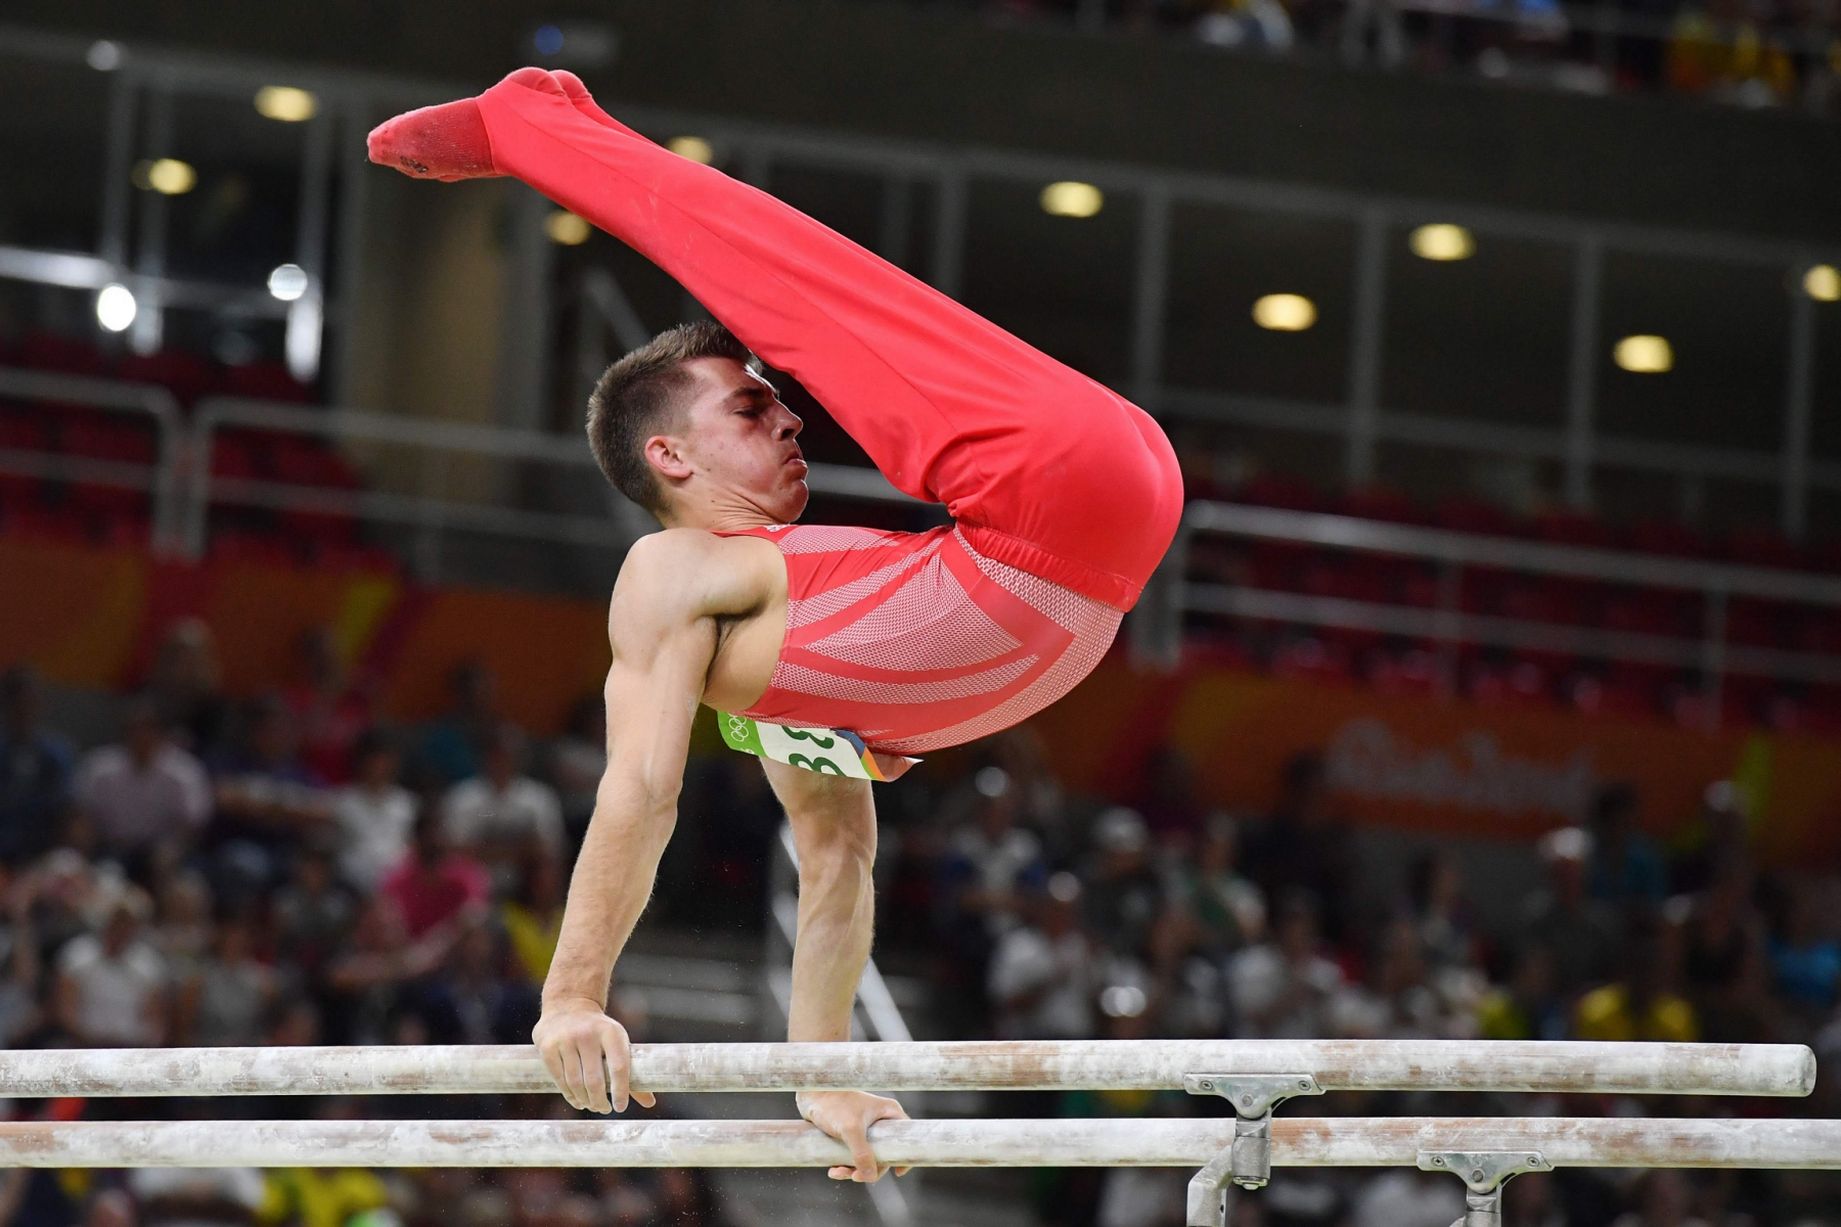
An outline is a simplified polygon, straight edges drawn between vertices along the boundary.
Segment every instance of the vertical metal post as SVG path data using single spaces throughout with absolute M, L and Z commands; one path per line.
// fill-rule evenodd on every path
M 1142 194 L 1132 309 L 1133 334 L 1131 344 L 1132 395 L 1140 406 L 1153 413 L 1157 413 L 1165 335 L 1171 219 L 1171 203 L 1167 186 L 1156 184 L 1145 189 Z
M 150 191 L 142 209 L 134 288 L 138 309 L 129 333 L 130 347 L 139 355 L 158 351 L 163 345 L 163 314 L 161 288 L 166 266 L 168 206 L 165 195 Z M 161 70 L 150 82 L 149 119 L 146 149 L 157 157 L 170 156 L 174 129 L 175 85 L 169 70 Z
M 968 186 L 963 169 L 956 167 L 942 168 L 938 182 L 939 201 L 933 252 L 933 286 L 950 297 L 958 297 L 962 278 L 968 207 Z
M 1462 597 L 1462 563 L 1446 557 L 1439 561 L 1436 594 L 1437 657 L 1442 690 L 1447 698 L 1456 696 L 1460 690 L 1459 649 L 1459 633 Z
M 297 225 L 295 261 L 308 277 L 307 290 L 288 306 L 285 329 L 285 352 L 290 374 L 306 383 L 318 374 L 322 350 L 324 317 L 323 300 L 332 156 L 332 136 L 336 120 L 331 115 L 320 115 L 306 122 L 302 153 L 301 192 Z
M 1717 732 L 1722 720 L 1729 593 L 1722 587 L 1713 586 L 1707 590 L 1706 598 L 1702 652 L 1703 693 L 1707 701 L 1706 732 Z
M 1565 447 L 1565 493 L 1567 502 L 1575 507 L 1587 507 L 1591 500 L 1599 320 L 1604 249 L 1601 237 L 1593 233 L 1582 241 L 1575 255 Z
M 906 171 L 892 171 L 883 179 L 879 225 L 878 253 L 895 266 L 906 268 L 909 260 L 910 234 L 912 226 L 912 204 L 913 184 Z
M 1364 208 L 1359 225 L 1355 273 L 1352 297 L 1354 307 L 1349 374 L 1348 432 L 1344 474 L 1351 487 L 1371 481 L 1375 474 L 1380 408 L 1379 404 L 1382 338 L 1384 321 L 1387 213 L 1378 207 Z
M 102 191 L 102 214 L 98 250 L 103 259 L 114 267 L 117 278 L 124 275 L 127 263 L 133 198 L 131 187 L 135 129 L 140 76 L 130 64 L 114 73 L 110 82 Z
M 1815 303 L 1799 284 L 1793 292 L 1790 316 L 1782 450 L 1780 527 L 1787 538 L 1800 539 L 1806 530 L 1809 462 L 1810 458 L 1815 354 L 1814 337 Z
M 537 192 L 516 186 L 506 208 L 510 237 L 506 250 L 506 269 L 503 286 L 505 306 L 501 320 L 496 424 L 526 430 L 547 429 L 548 390 L 553 387 L 553 338 L 550 324 L 555 247 L 546 234 L 545 221 L 553 206 Z
M 333 378 L 330 400 L 339 405 L 357 404 L 356 331 L 367 265 L 363 248 L 369 203 L 370 169 L 363 134 L 367 128 L 372 102 L 368 94 L 361 92 L 344 97 L 338 116 L 343 154 L 340 181 L 337 298 L 330 308 L 337 323 L 334 333 Z
M 1160 391 L 1166 315 L 1172 203 L 1167 188 L 1159 183 L 1146 188 L 1141 198 L 1132 313 L 1131 362 L 1131 395 L 1138 405 L 1154 415 L 1160 413 Z M 1173 618 L 1168 608 L 1178 599 L 1182 564 L 1165 564 L 1152 573 L 1138 611 L 1126 619 L 1133 660 L 1154 662 L 1172 668 L 1179 651 L 1180 611 Z

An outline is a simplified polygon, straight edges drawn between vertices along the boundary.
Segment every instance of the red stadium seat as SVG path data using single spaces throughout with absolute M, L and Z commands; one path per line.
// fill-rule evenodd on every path
M 127 381 L 152 384 L 166 389 L 183 405 L 189 406 L 206 393 L 216 377 L 212 364 L 195 354 L 177 350 L 165 350 L 149 355 L 127 354 L 116 366 L 115 377 Z

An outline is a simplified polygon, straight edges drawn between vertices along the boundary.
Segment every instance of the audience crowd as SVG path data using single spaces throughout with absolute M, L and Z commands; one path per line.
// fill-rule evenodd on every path
M 955 1037 L 1446 1037 L 1809 1042 L 1841 1062 L 1836 893 L 1814 865 L 1786 874 L 1755 863 L 1742 793 L 1718 783 L 1665 844 L 1646 834 L 1641 795 L 1607 784 L 1577 824 L 1548 834 L 1509 883 L 1480 884 L 1453 849 L 1432 843 L 1395 867 L 1376 848 L 1402 848 L 1337 808 L 1314 755 L 1287 763 L 1270 813 L 1225 815 L 1200 803 L 1187 763 L 1168 748 L 1152 755 L 1135 795 L 1098 800 L 1069 795 L 1026 729 L 1003 734 L 882 791 L 877 959 L 928 986 L 926 1030 Z M 207 627 L 182 621 L 159 644 L 141 691 L 118 704 L 111 733 L 83 750 L 45 718 L 43 686 L 28 668 L 0 673 L 0 1043 L 12 1046 L 526 1042 L 605 754 L 598 697 L 585 698 L 561 735 L 539 746 L 501 715 L 491 672 L 472 664 L 454 671 L 449 709 L 425 727 L 391 730 L 374 721 L 367 681 L 349 675 L 329 634 L 306 635 L 289 675 L 252 700 L 225 696 Z M 648 1227 L 752 1222 L 696 1172 L 383 1171 L 0 1172 L 0 1225 L 298 1224 L 304 1227 Z M 1817 1174 L 1564 1172 L 1514 1181 L 1507 1216 L 1526 1227 L 1725 1227 L 1841 1223 L 1841 1187 Z M 752 761 L 727 753 L 696 763 L 648 924 L 750 933 L 763 923 L 770 851 L 781 816 Z M 1459 1182 L 1416 1173 L 1292 1172 L 1233 1208 L 1238 1227 L 1442 1227 L 1463 1214 Z M 571 1114 L 558 1095 L 502 1100 L 15 1101 L 12 1118 Z M 1039 1221 L 1059 1227 L 1154 1227 L 1182 1223 L 1184 1172 L 1049 1172 L 1031 1184 Z M 1309 1105 L 1315 1112 L 1841 1114 L 1841 1095 L 1800 1102 L 1385 1098 L 1334 1095 Z M 1225 1104 L 1183 1094 L 1032 1095 L 1024 1115 L 1224 1114 Z M 654 1037 L 637 1008 L 625 1021 L 641 1041 Z
M 952 7 L 975 7 L 996 20 L 1051 20 L 1091 28 L 1120 28 L 1162 32 L 1257 53 L 1327 56 L 1351 65 L 1427 71 L 1465 71 L 1499 79 L 1585 92 L 1666 90 L 1735 105 L 1798 107 L 1830 115 L 1841 102 L 1841 11 L 1832 0 L 1622 0 L 1616 3 L 1565 3 L 1560 0 L 949 0 Z

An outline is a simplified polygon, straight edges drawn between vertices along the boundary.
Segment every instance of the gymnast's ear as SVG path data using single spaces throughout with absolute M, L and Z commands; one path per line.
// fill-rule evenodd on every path
M 693 474 L 694 469 L 682 449 L 681 440 L 665 435 L 652 435 L 646 439 L 641 449 L 646 462 L 661 479 L 668 481 L 684 480 Z

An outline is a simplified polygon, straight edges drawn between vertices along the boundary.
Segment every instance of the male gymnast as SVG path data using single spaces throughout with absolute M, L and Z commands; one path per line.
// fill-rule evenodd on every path
M 517 178 L 637 249 L 675 278 L 722 323 L 679 326 L 614 363 L 589 398 L 589 443 L 609 480 L 664 525 L 630 549 L 612 592 L 606 689 L 609 762 L 574 871 L 534 1042 L 569 1104 L 602 1112 L 656 1102 L 631 1086 L 628 1032 L 605 1012 L 612 969 L 648 899 L 674 820 L 697 705 L 715 707 L 729 744 L 758 755 L 796 836 L 801 886 L 788 1041 L 847 1041 L 856 986 L 871 949 L 876 828 L 870 780 L 893 778 L 917 753 L 963 743 L 1020 722 L 1062 696 L 1097 665 L 1174 535 L 1183 497 L 1175 455 L 1159 427 L 1140 409 L 770 195 L 662 149 L 601 111 L 573 74 L 523 68 L 479 96 L 399 115 L 370 134 L 370 159 L 422 179 Z M 809 498 L 795 417 L 760 372 L 760 359 L 799 380 L 903 492 L 946 504 L 954 523 L 922 534 L 795 524 Z M 830 1168 L 832 1178 L 872 1181 L 883 1175 L 866 1137 L 873 1121 L 906 1117 L 895 1100 L 856 1091 L 800 1094 L 800 1115 L 851 1148 L 854 1165 Z

